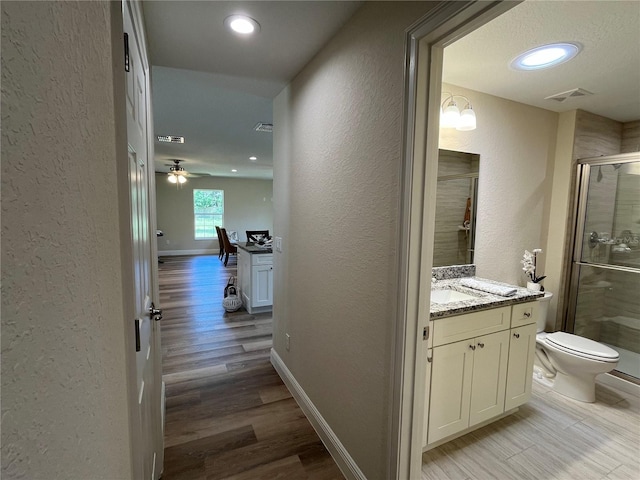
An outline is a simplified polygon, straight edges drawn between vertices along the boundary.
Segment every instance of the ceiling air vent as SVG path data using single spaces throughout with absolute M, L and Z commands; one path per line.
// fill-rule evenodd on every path
M 157 139 L 159 142 L 172 143 L 177 143 L 181 144 L 185 143 L 185 138 L 181 136 L 159 135 L 158 134 Z
M 581 88 L 575 88 L 575 89 L 545 97 L 545 100 L 553 100 L 562 103 L 572 98 L 574 98 L 593 95 L 593 93 Z
M 254 128 L 255 131 L 261 132 L 272 133 L 273 131 L 273 124 L 258 122 Z

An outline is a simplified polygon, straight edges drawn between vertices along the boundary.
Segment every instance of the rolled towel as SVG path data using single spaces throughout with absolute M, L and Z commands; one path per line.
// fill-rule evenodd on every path
M 509 287 L 497 285 L 486 282 L 476 280 L 469 278 L 465 278 L 460 280 L 460 284 L 467 287 L 477 290 L 482 291 L 493 294 L 506 297 L 513 296 L 517 292 L 516 288 Z

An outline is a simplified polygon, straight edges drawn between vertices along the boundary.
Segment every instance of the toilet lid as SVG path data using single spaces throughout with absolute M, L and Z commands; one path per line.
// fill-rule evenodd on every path
M 619 356 L 618 352 L 611 348 L 601 343 L 582 337 L 564 332 L 557 332 L 546 335 L 546 342 L 571 353 L 588 358 L 596 359 L 609 362 L 618 360 Z

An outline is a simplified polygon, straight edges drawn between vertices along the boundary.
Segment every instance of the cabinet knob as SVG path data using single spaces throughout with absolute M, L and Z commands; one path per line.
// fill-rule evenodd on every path
M 530 318 L 531 316 L 531 312 L 525 312 L 524 315 L 525 318 Z
M 518 333 L 514 333 L 513 335 L 516 339 L 519 338 L 520 338 L 520 334 Z
M 480 348 L 484 348 L 485 344 L 481 342 L 479 342 L 478 345 Z
M 469 347 L 471 350 L 475 350 L 476 348 L 476 346 L 474 345 L 469 345 Z

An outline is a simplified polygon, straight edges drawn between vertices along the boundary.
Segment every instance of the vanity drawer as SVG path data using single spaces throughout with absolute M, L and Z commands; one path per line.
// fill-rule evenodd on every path
M 512 306 L 511 323 L 511 327 L 513 328 L 537 322 L 538 314 L 538 305 L 537 301 L 525 303 Z
M 511 307 L 502 307 L 482 311 L 439 319 L 434 321 L 433 332 L 433 346 L 442 345 L 504 330 L 509 328 L 511 315 Z

